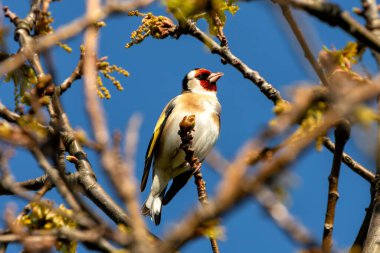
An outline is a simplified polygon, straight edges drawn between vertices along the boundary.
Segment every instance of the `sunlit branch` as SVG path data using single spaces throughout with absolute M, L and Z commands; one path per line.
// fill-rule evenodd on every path
M 189 163 L 190 167 L 193 172 L 194 180 L 197 187 L 198 199 L 200 203 L 204 206 L 208 204 L 208 197 L 206 189 L 206 184 L 204 180 L 201 172 L 201 168 L 202 164 L 199 160 L 194 154 L 194 149 L 192 148 L 193 140 L 193 133 L 196 122 L 196 115 L 188 115 L 183 118 L 179 125 L 180 129 L 178 133 L 181 138 L 181 143 L 180 147 L 185 153 L 185 160 Z M 216 238 L 210 236 L 210 242 L 213 253 L 219 253 L 219 247 Z

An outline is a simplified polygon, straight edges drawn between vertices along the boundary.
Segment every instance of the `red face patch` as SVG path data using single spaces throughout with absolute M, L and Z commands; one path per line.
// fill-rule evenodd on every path
M 195 77 L 198 78 L 206 76 L 206 78 L 212 73 L 208 70 L 203 68 L 200 69 L 197 69 L 196 72 Z
M 196 72 L 195 76 L 200 82 L 201 86 L 205 89 L 209 91 L 217 91 L 217 88 L 216 83 L 211 83 L 208 81 L 208 77 L 209 77 L 211 73 L 209 70 L 203 69 L 197 69 Z
M 209 91 L 217 91 L 217 88 L 216 83 L 211 83 L 207 80 L 200 80 L 200 82 L 203 88 Z

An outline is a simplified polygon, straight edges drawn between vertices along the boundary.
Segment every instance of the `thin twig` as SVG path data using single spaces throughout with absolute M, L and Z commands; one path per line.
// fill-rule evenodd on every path
M 14 186 L 19 188 L 23 191 L 37 191 L 41 190 L 49 179 L 49 175 L 44 175 L 39 177 L 20 182 L 13 182 Z M 78 181 L 79 175 L 80 174 L 78 172 L 67 174 L 65 178 L 71 188 L 75 188 L 79 187 Z M 15 193 L 12 191 L 7 190 L 7 188 L 2 185 L 0 185 L 0 195 L 10 195 Z M 56 187 L 55 186 L 55 185 L 51 185 L 50 188 Z
M 22 51 L 3 61 L 0 65 L 0 76 L 10 72 L 22 65 L 26 60 L 32 58 L 34 54 L 45 50 L 55 45 L 59 42 L 74 37 L 89 26 L 93 25 L 96 21 L 104 19 L 113 13 L 123 13 L 143 7 L 151 4 L 154 0 L 138 0 L 136 1 L 130 1 L 126 2 L 118 1 L 110 1 L 99 9 L 95 9 L 88 13 L 84 16 L 75 20 L 70 23 L 59 28 L 55 32 L 30 41 L 29 47 Z
M 29 190 L 33 191 L 37 191 L 41 189 L 48 177 L 47 175 L 43 175 L 43 176 L 33 179 L 22 182 L 13 182 L 13 186 L 14 184 L 17 188 L 18 187 L 24 191 Z M 14 192 L 7 189 L 4 185 L 0 183 L 0 195 L 10 195 L 14 194 Z
M 89 226 L 94 226 L 93 221 L 99 221 L 99 218 L 95 214 L 90 211 L 89 207 L 85 207 L 82 203 L 77 203 L 78 196 L 75 196 L 69 189 L 64 180 L 60 176 L 57 170 L 52 167 L 46 158 L 41 151 L 37 148 L 32 148 L 31 151 L 37 161 L 39 165 L 46 173 L 52 181 L 61 195 L 69 205 L 76 213 L 76 217 L 80 218 L 80 222 Z M 84 215 L 84 209 L 90 215 Z
M 242 73 L 244 77 L 252 81 L 260 90 L 263 94 L 275 104 L 280 100 L 282 100 L 282 98 L 279 91 L 277 90 L 261 76 L 258 72 L 253 70 L 232 53 L 227 47 L 221 47 L 211 38 L 197 27 L 193 22 L 184 19 L 179 22 L 186 25 L 180 28 L 171 36 L 175 37 L 181 34 L 188 34 L 194 37 L 200 41 L 209 48 L 211 53 L 216 54 L 220 56 L 228 63 Z
M 349 138 L 350 134 L 350 124 L 347 122 L 339 123 L 335 130 L 335 138 L 336 146 L 334 154 L 332 167 L 331 172 L 329 176 L 329 180 L 328 201 L 325 219 L 322 246 L 322 251 L 325 253 L 330 253 L 332 247 L 333 241 L 332 237 L 334 225 L 335 211 L 337 201 L 339 197 L 338 188 L 338 183 L 339 177 L 342 158 L 344 147 Z
M 218 15 L 217 12 L 213 11 L 211 11 L 211 15 L 213 22 L 213 23 L 217 28 L 217 33 L 216 37 L 219 39 L 221 47 L 228 47 L 228 41 L 224 33 L 223 28 L 223 24 Z
M 8 167 L 8 160 L 10 156 L 9 152 L 6 152 L 0 151 L 0 186 L 5 189 L 5 190 L 17 195 L 29 201 L 32 200 L 32 196 L 29 194 L 25 193 L 20 186 L 14 183 L 14 180 L 12 176 Z
M 280 5 L 283 15 L 287 21 L 294 34 L 298 41 L 304 52 L 305 58 L 308 60 L 315 72 L 318 76 L 323 85 L 328 87 L 329 86 L 328 81 L 323 70 L 313 55 L 303 35 L 301 30 L 294 19 L 291 10 L 288 6 L 284 5 Z
M 315 1 L 303 0 L 276 0 L 276 2 L 283 4 L 287 4 L 297 9 L 303 10 L 312 15 L 316 17 L 322 21 L 332 26 L 337 26 L 364 44 L 376 51 L 380 53 L 380 39 L 358 22 L 346 11 L 344 11 L 336 4 L 319 0 Z
M 64 80 L 59 87 L 60 87 L 60 94 L 64 93 L 65 91 L 69 89 L 74 81 L 81 78 L 83 65 L 83 54 L 81 54 L 80 58 L 74 70 L 67 79 Z
M 117 192 L 131 216 L 129 225 L 131 228 L 132 246 L 132 250 L 136 252 L 151 252 L 153 249 L 150 243 L 150 236 L 147 231 L 146 226 L 140 212 L 140 206 L 137 200 L 137 190 L 136 181 L 133 175 L 134 167 L 134 156 L 138 135 L 138 129 L 141 120 L 139 116 L 134 116 L 130 121 L 125 139 L 126 151 L 126 159 L 123 161 L 120 150 L 120 134 L 115 134 L 114 146 L 112 150 L 105 149 L 102 153 L 102 166 L 109 176 Z
M 32 200 L 34 202 L 40 201 L 45 194 L 53 187 L 53 185 L 52 181 L 48 179 L 48 180 L 45 181 L 41 188 L 35 194 Z
M 342 158 L 343 163 L 354 172 L 369 182 L 373 184 L 375 181 L 375 174 L 360 164 L 352 158 L 352 157 L 345 153 L 343 153 Z M 335 145 L 329 138 L 325 137 L 323 141 L 326 148 L 333 153 L 335 152 Z
M 189 164 L 194 176 L 194 180 L 197 187 L 198 197 L 199 202 L 205 207 L 208 203 L 208 197 L 206 189 L 206 185 L 201 172 L 201 163 L 198 158 L 194 154 L 194 150 L 192 147 L 193 136 L 192 135 L 196 123 L 195 119 L 195 115 L 191 115 L 189 116 L 185 116 L 179 125 L 180 129 L 178 133 L 181 138 L 181 143 L 180 147 L 185 153 L 185 159 Z M 215 238 L 210 236 L 210 242 L 213 253 L 220 253 L 217 241 Z
M 143 219 L 141 215 L 140 206 L 138 199 L 138 189 L 135 177 L 134 176 L 135 168 L 136 164 L 135 159 L 135 154 L 137 150 L 137 144 L 139 136 L 138 132 L 142 120 L 140 115 L 136 114 L 131 118 L 126 131 L 125 138 L 125 161 L 122 162 L 126 165 L 124 172 L 122 172 L 124 180 L 124 185 L 126 184 L 129 186 L 124 186 L 125 195 L 124 201 L 128 209 L 133 220 L 132 226 L 133 228 L 132 234 L 134 238 L 135 244 L 136 252 L 151 252 L 153 249 L 151 244 L 147 243 L 149 240 L 149 234 L 147 233 L 146 226 Z

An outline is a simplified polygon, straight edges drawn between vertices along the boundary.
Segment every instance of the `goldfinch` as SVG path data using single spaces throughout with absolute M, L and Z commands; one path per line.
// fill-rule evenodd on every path
M 184 151 L 180 149 L 181 140 L 178 134 L 179 124 L 185 116 L 195 115 L 195 126 L 193 134 L 193 148 L 195 152 L 195 156 L 201 161 L 203 161 L 214 145 L 219 135 L 221 106 L 216 96 L 217 88 L 216 83 L 224 74 L 220 72 L 213 73 L 203 68 L 191 70 L 185 77 L 182 82 L 182 93 L 174 98 L 166 105 L 157 122 L 146 153 L 144 170 L 141 183 L 141 192 L 145 189 L 151 165 L 153 160 L 153 181 L 149 195 L 142 208 L 143 215 L 149 215 L 156 225 L 160 224 L 162 205 L 166 205 L 187 182 L 192 175 L 189 164 L 185 160 L 185 155 Z M 168 191 L 166 192 L 167 185 L 171 179 L 174 179 Z

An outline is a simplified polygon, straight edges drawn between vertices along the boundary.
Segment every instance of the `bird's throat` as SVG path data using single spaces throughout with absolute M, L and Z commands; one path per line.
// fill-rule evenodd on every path
M 209 81 L 205 80 L 200 80 L 200 82 L 203 88 L 209 91 L 217 91 L 217 88 L 216 83 L 210 83 Z

